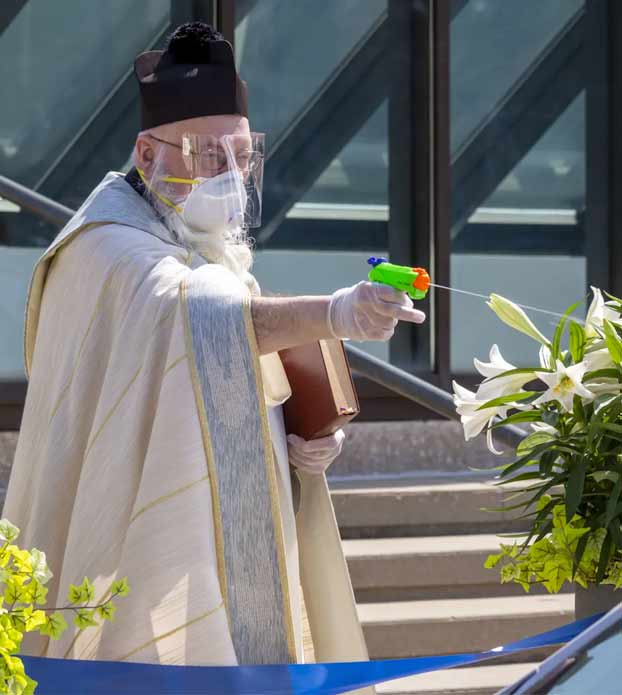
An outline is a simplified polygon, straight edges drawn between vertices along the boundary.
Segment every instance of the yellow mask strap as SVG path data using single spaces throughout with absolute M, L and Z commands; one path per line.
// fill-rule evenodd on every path
M 147 182 L 144 172 L 140 167 L 136 167 L 138 173 L 145 186 L 162 202 L 173 209 L 178 213 L 181 214 L 182 208 L 174 203 L 169 199 L 157 192 Z M 165 182 L 180 183 L 192 185 L 198 182 L 193 179 L 188 179 L 173 177 L 163 177 L 161 180 Z
M 194 185 L 200 182 L 198 179 L 193 179 L 181 178 L 168 176 L 160 179 L 165 182 L 177 183 L 190 185 Z

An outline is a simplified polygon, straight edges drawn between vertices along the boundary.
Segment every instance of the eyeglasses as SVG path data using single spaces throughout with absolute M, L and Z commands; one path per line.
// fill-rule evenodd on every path
M 229 168 L 229 158 L 226 151 L 214 138 L 214 142 L 198 148 L 192 146 L 190 138 L 183 136 L 182 145 L 162 139 L 148 133 L 149 137 L 159 142 L 182 150 L 184 158 L 190 158 L 192 170 L 197 173 L 208 173 L 213 175 Z M 246 174 L 252 173 L 263 164 L 263 152 L 246 147 L 242 147 L 231 154 L 235 160 L 237 168 Z

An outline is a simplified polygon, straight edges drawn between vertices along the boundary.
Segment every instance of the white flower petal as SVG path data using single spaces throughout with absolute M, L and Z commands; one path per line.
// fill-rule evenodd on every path
M 543 368 L 550 369 L 552 368 L 552 360 L 551 351 L 547 345 L 541 345 L 539 352 L 540 363 Z
M 491 294 L 488 306 L 493 310 L 500 320 L 516 330 L 525 334 L 537 341 L 545 345 L 549 343 L 548 339 L 539 331 L 520 306 L 497 294 Z
M 559 377 L 557 372 L 536 372 L 535 376 L 542 381 L 548 386 L 552 388 L 557 385 L 559 381 Z
M 452 384 L 454 391 L 455 397 L 462 401 L 468 402 L 469 401 L 475 400 L 475 393 L 467 389 L 459 384 L 454 380 Z
M 474 358 L 474 364 L 478 372 L 482 375 L 489 378 L 496 376 L 506 371 L 512 370 L 516 368 L 515 366 L 505 360 L 502 356 L 499 348 L 497 344 L 493 344 L 490 351 L 489 356 L 490 362 L 486 363 Z
M 596 371 L 602 369 L 612 368 L 615 366 L 607 348 L 600 349 L 587 352 L 584 356 L 584 361 L 586 365 L 586 371 Z
M 555 393 L 551 387 L 530 404 L 534 407 L 556 400 L 557 397 Z
M 587 313 L 585 323 L 584 329 L 587 337 L 593 337 L 597 335 L 596 327 L 602 327 L 603 323 L 604 309 L 604 301 L 600 289 L 596 288 L 592 286 L 593 298 Z
M 586 371 L 587 371 L 587 366 L 585 362 L 581 362 L 577 364 L 569 367 L 562 367 L 566 375 L 576 384 L 580 384 Z
M 490 426 L 491 426 L 494 420 L 489 420 L 489 427 L 487 431 L 487 447 L 489 451 L 495 455 L 503 455 L 504 452 L 496 449 L 494 445 L 493 436 L 493 431 Z
M 483 411 L 479 411 L 476 415 L 469 416 L 462 418 L 462 422 L 466 441 L 472 439 L 480 434 L 490 419 L 491 415 L 491 409 L 487 409 Z

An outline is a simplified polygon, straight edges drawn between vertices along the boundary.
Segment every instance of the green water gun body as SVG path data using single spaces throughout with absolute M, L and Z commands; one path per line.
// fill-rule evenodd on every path
M 406 292 L 413 300 L 420 300 L 426 297 L 430 284 L 430 278 L 426 270 L 422 268 L 414 268 L 392 264 L 386 258 L 378 257 L 380 258 L 370 257 L 367 262 L 372 268 L 368 275 L 368 280 L 391 286 L 400 291 Z

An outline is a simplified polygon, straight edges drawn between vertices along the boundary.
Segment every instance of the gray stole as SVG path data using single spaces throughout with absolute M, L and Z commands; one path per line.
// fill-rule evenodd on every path
M 275 467 L 262 385 L 258 353 L 251 319 L 249 293 L 233 274 L 220 266 L 206 265 L 195 270 L 182 287 L 186 337 L 197 406 L 200 417 L 212 491 L 220 581 L 236 655 L 240 664 L 267 664 L 296 662 Z

